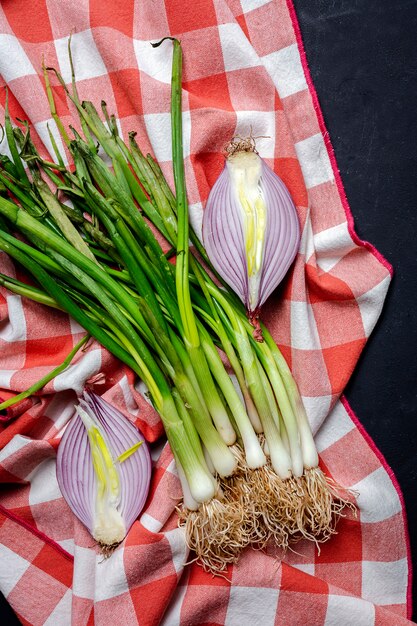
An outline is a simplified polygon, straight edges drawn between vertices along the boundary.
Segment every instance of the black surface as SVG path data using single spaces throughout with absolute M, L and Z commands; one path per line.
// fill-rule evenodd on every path
M 353 0 L 294 0 L 312 76 L 319 98 L 359 236 L 373 243 L 394 266 L 395 276 L 380 320 L 364 352 L 346 392 L 349 402 L 396 474 L 404 495 L 407 508 L 414 567 L 417 572 L 417 482 L 416 455 L 417 433 L 417 399 L 416 395 L 417 361 L 415 354 L 417 343 L 416 317 L 417 295 L 416 263 L 417 203 L 417 1 Z M 0 612 L 3 624 L 14 624 L 5 614 L 0 597 Z M 413 619 L 417 618 L 417 600 Z
M 364 352 L 346 391 L 346 395 L 352 407 L 395 473 L 405 498 L 415 572 L 417 570 L 417 470 L 416 466 L 417 422 L 417 361 L 416 357 L 417 337 L 416 323 L 417 291 L 416 267 L 417 245 L 417 1 L 351 0 L 294 0 L 309 64 L 359 237 L 372 242 L 394 267 L 395 275 L 379 322 Z M 417 620 L 417 585 L 414 583 L 414 620 Z

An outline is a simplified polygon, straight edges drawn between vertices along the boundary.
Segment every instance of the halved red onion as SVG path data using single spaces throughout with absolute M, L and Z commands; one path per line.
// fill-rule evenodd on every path
M 151 475 L 151 459 L 148 446 L 142 434 L 122 413 L 94 393 L 85 391 L 79 405 L 92 418 L 112 457 L 119 481 L 118 494 L 115 513 L 121 518 L 123 533 L 115 540 L 106 542 L 101 535 L 95 538 L 101 543 L 110 545 L 121 540 L 128 531 L 143 509 L 149 490 Z M 78 412 L 65 430 L 58 449 L 57 460 L 57 479 L 63 496 L 74 513 L 95 537 L 97 507 L 97 496 L 98 482 L 93 463 L 91 447 L 86 427 Z M 138 443 L 142 444 L 127 458 L 119 463 L 118 457 Z
M 203 242 L 210 260 L 217 272 L 236 293 L 245 305 L 251 317 L 255 314 L 285 276 L 297 253 L 300 241 L 300 231 L 297 212 L 289 192 L 284 183 L 262 159 L 253 151 L 237 151 L 227 158 L 225 167 L 213 187 L 208 198 L 203 217 Z

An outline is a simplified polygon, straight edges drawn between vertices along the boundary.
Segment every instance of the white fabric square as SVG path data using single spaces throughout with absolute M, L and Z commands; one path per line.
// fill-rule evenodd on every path
M 256 137 L 260 137 L 256 141 L 256 148 L 262 158 L 274 158 L 275 134 L 275 114 L 272 112 L 258 111 L 236 111 L 237 122 L 236 123 L 236 134 L 245 137 L 251 134 Z
M 237 23 L 228 23 L 226 24 L 220 24 L 218 28 L 222 50 L 225 69 L 226 72 L 261 65 L 260 60 L 254 49 L 240 27 Z
M 54 394 L 50 402 L 46 408 L 44 414 L 51 419 L 54 423 L 55 428 L 59 431 L 67 425 L 75 410 L 74 407 L 75 402 L 72 390 L 68 390 L 70 391 Z
M 167 84 L 171 84 L 172 60 L 172 46 L 168 45 L 162 45 L 157 48 L 152 48 L 150 41 L 145 41 L 134 39 L 133 44 L 138 67 L 144 73 L 159 81 Z
M 144 115 L 144 119 L 148 136 L 150 140 L 156 160 L 160 162 L 172 161 L 171 132 L 171 118 L 170 113 L 154 113 Z M 190 154 L 191 130 L 191 119 L 189 111 L 183 111 L 182 117 L 183 135 L 183 149 L 184 157 L 188 157 Z
M 338 225 L 320 232 L 314 236 L 314 245 L 316 253 L 316 257 L 317 263 L 323 271 L 328 272 L 339 262 L 341 258 L 350 252 L 355 246 L 349 232 L 347 222 Z
M 145 528 L 151 532 L 156 533 L 157 533 L 161 530 L 162 526 L 161 522 L 152 516 L 147 513 L 143 513 L 140 518 L 140 522 Z
M 26 321 L 22 304 L 21 297 L 13 294 L 9 295 L 6 296 L 8 311 L 8 319 L 5 324 L 2 324 L 0 331 L 0 340 L 11 343 L 26 340 Z
M 273 81 L 281 99 L 307 88 L 307 85 L 297 45 L 296 43 L 262 57 L 261 59 Z
M 400 512 L 401 512 L 401 503 L 397 492 L 393 485 L 391 480 L 384 468 L 380 467 L 365 478 L 350 487 L 359 493 L 357 501 L 360 512 L 360 518 L 362 523 L 370 523 L 385 520 Z
M 52 612 L 42 626 L 62 626 L 68 623 L 69 616 L 71 615 L 72 603 L 72 590 L 68 589 L 64 595 L 55 607 Z
M 96 556 L 94 550 L 76 545 L 74 553 L 74 563 L 73 586 L 73 590 L 74 596 L 94 600 L 95 580 Z
M 54 381 L 54 388 L 56 392 L 62 391 L 68 389 L 73 389 L 80 395 L 84 389 L 85 383 L 89 378 L 100 371 L 101 365 L 101 349 L 97 348 L 86 353 L 83 356 L 78 362 L 70 366 L 63 372 L 56 377 Z
M 54 138 L 59 152 L 62 158 L 65 165 L 68 165 L 68 161 L 62 141 L 61 136 L 53 119 L 43 121 L 39 122 L 34 125 L 37 132 L 49 154 L 52 160 L 56 162 L 56 158 L 48 130 L 48 126 Z
M 4 34 L 0 34 L 0 48 L 1 52 L 0 59 L 0 73 L 6 83 L 8 83 L 17 78 L 36 74 L 35 70 L 21 45 L 16 37 L 12 35 L 2 33 Z
M 0 590 L 6 598 L 16 585 L 20 579 L 30 566 L 30 563 L 19 555 L 0 543 Z
M 362 561 L 362 594 L 364 598 L 378 605 L 404 604 L 406 601 L 406 596 L 408 569 L 407 559 L 406 558 L 391 562 Z
M 85 333 L 85 329 L 77 322 L 71 317 L 69 317 L 71 333 L 74 335 L 82 333 Z
M 305 256 L 305 261 L 308 262 L 311 257 L 315 252 L 314 243 L 314 236 L 311 222 L 310 218 L 310 214 L 308 213 L 306 221 L 303 230 L 301 234 L 301 239 L 300 243 L 299 252 Z
M 366 336 L 369 337 L 376 323 L 383 305 L 386 293 L 390 283 L 390 276 L 387 276 L 378 284 L 373 288 L 357 298 L 357 303 L 359 307 Z
M 268 3 L 272 2 L 272 0 L 240 0 L 241 7 L 242 7 L 242 12 L 247 13 L 255 9 L 259 8 Z
M 71 49 L 75 73 L 78 81 L 89 79 L 107 74 L 106 67 L 95 43 L 91 30 L 87 30 L 72 34 L 71 43 Z M 55 46 L 60 69 L 63 78 L 66 83 L 71 83 L 71 70 L 68 52 L 68 37 L 65 37 L 55 40 Z
M 139 415 L 139 407 L 138 407 L 130 389 L 128 380 L 127 376 L 123 376 L 123 378 L 119 381 L 119 385 L 122 391 L 127 410 L 132 417 Z
M 300 164 L 307 188 L 311 188 L 317 185 L 334 180 L 333 172 L 328 154 L 322 135 L 318 133 L 295 144 L 295 148 Z
M 255 624 L 259 624 L 263 626 L 274 626 L 279 593 L 277 589 L 268 588 L 248 587 L 232 586 L 230 590 L 230 595 L 225 622 L 225 626 L 252 626 Z
M 306 302 L 291 302 L 291 345 L 293 349 L 308 350 L 315 350 L 320 349 L 320 340 L 313 312 L 310 305 Z
M 315 439 L 317 449 L 319 453 L 326 449 L 354 429 L 354 425 L 345 408 L 339 400 L 335 405 L 333 409 L 317 433 Z
M 34 505 L 57 499 L 62 497 L 57 481 L 56 474 L 56 460 L 54 458 L 44 460 L 27 478 L 31 484 L 29 494 L 29 504 Z
M 185 595 L 189 587 L 185 584 L 177 585 L 176 591 L 173 595 L 170 604 L 165 612 L 161 622 L 160 621 L 160 626 L 181 626 L 181 612 Z
M 315 397 L 303 396 L 302 399 L 313 433 L 316 433 L 319 428 L 328 414 L 332 396 L 326 395 Z
M 185 541 L 185 537 L 184 528 L 177 528 L 166 532 L 165 536 L 169 543 L 171 548 L 172 554 L 172 558 L 175 570 L 179 573 L 184 569 L 184 566 L 187 559 L 187 555 L 188 549 Z
M 11 440 L 0 452 L 0 461 L 1 463 L 6 459 L 18 451 L 32 442 L 32 440 L 27 437 L 20 435 L 15 435 Z M 1 376 L 6 370 L 0 370 L 0 385 L 3 389 L 3 380 Z
M 64 540 L 60 540 L 56 542 L 65 550 L 65 551 L 74 556 L 75 546 L 75 544 L 74 539 L 66 539 Z
M 203 206 L 201 202 L 193 204 L 189 206 L 189 212 L 190 222 L 192 227 L 198 238 L 202 241 L 202 227 L 203 215 L 204 211 L 203 210 Z
M 347 623 L 357 626 L 374 626 L 375 609 L 373 605 L 358 598 L 349 596 L 341 596 L 330 594 L 328 598 L 327 612 L 324 626 L 342 626 Z
M 313 563 L 299 563 L 295 564 L 295 562 L 292 566 L 297 569 L 302 571 L 312 576 L 316 575 L 315 574 L 315 564 Z
M 124 565 L 124 548 L 120 546 L 113 553 L 111 557 L 103 560 L 103 556 L 99 554 L 96 555 L 96 577 L 97 583 L 95 587 L 95 594 L 94 598 L 96 602 L 113 598 L 128 591 L 129 587 L 126 576 Z
M 4 389 L 10 389 L 11 384 L 11 380 L 12 376 L 19 370 L 10 370 L 0 369 L 0 387 Z

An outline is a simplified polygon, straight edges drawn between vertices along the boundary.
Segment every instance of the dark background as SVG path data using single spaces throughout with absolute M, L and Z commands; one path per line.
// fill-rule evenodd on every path
M 417 328 L 415 311 L 417 301 L 417 0 L 294 0 L 310 68 L 359 236 L 375 245 L 394 267 L 395 275 L 381 317 L 346 390 L 346 395 L 352 407 L 395 473 L 404 495 L 407 510 L 414 567 L 417 572 L 417 358 Z M 17 623 L 5 615 L 6 608 L 1 602 L 0 613 L 3 625 Z M 417 585 L 414 585 L 414 616 L 417 621 Z
M 417 340 L 416 308 L 417 300 L 417 0 L 294 0 L 310 70 L 333 146 L 358 235 L 373 244 L 394 267 L 394 277 L 380 319 L 346 390 L 346 396 L 360 420 L 394 471 L 403 493 L 407 511 L 414 568 L 417 572 L 417 360 L 416 356 Z M 414 584 L 414 618 L 417 622 L 417 584 Z

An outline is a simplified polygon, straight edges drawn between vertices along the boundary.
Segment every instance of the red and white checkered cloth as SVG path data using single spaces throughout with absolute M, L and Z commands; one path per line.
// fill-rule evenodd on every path
M 73 413 L 74 400 L 88 379 L 96 390 L 133 417 L 151 443 L 163 434 L 160 421 L 147 404 L 131 372 L 95 343 L 33 401 L 28 400 L 2 418 L 0 434 L 0 588 L 24 624 L 60 626 L 72 625 L 213 626 L 328 626 L 350 624 L 357 626 L 407 625 L 410 608 L 410 564 L 404 507 L 399 488 L 389 468 L 340 395 L 378 318 L 390 280 L 390 267 L 371 245 L 358 240 L 309 73 L 291 0 L 126 0 L 118 3 L 107 0 L 36 0 L 3 2 L 0 9 L 0 63 L 2 108 L 8 84 L 12 116 L 30 120 L 44 151 L 51 149 L 46 124 L 55 130 L 41 80 L 41 60 L 60 69 L 67 83 L 70 79 L 66 42 L 71 31 L 79 97 L 93 100 L 98 107 L 102 97 L 116 114 L 123 135 L 135 128 L 142 148 L 153 152 L 170 179 L 171 158 L 169 113 L 171 52 L 168 44 L 153 50 L 148 43 L 167 35 L 180 37 L 184 51 L 183 118 L 188 194 L 197 230 L 209 189 L 222 169 L 222 146 L 236 133 L 258 135 L 257 149 L 287 184 L 296 203 L 302 226 L 302 245 L 291 275 L 263 313 L 297 379 L 314 429 L 323 465 L 338 482 L 358 492 L 359 519 L 349 516 L 339 524 L 339 534 L 322 546 L 320 555 L 311 544 L 301 543 L 280 562 L 273 550 L 263 553 L 247 549 L 237 565 L 229 568 L 226 579 L 205 574 L 197 564 L 183 566 L 189 556 L 173 510 L 181 491 L 170 451 L 166 446 L 155 463 L 150 496 L 144 511 L 112 558 L 104 561 L 92 546 L 92 539 L 63 501 L 55 478 L 55 457 L 60 434 Z M 82 333 L 80 328 L 66 316 L 0 290 L 0 387 L 4 398 L 22 390 L 63 360 Z M 53 88 L 60 117 L 69 124 L 73 111 L 57 81 Z M 13 264 L 1 254 L 0 270 L 15 276 Z

